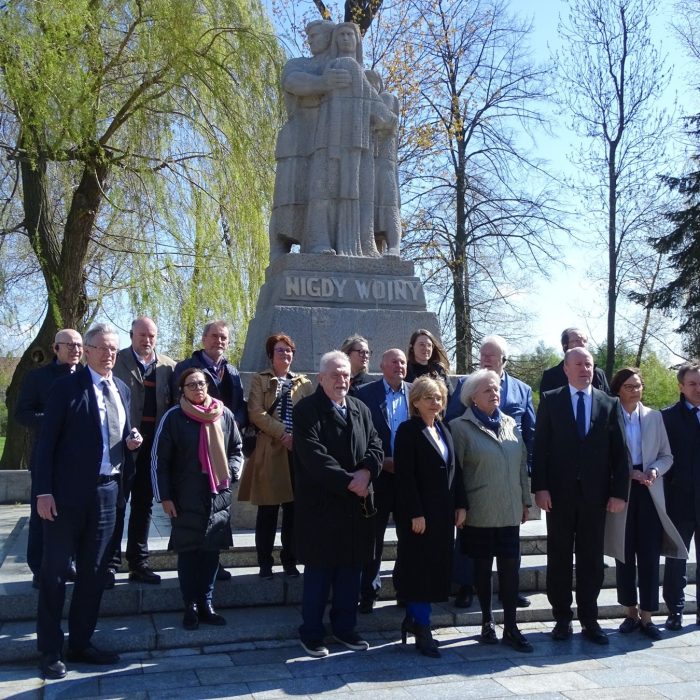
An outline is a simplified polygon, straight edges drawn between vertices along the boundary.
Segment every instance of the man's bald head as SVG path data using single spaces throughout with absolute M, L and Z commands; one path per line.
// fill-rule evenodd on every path
M 154 321 L 146 316 L 141 316 L 133 321 L 130 333 L 132 348 L 137 355 L 145 360 L 150 361 L 154 355 L 157 338 L 157 327 Z
M 57 332 L 54 342 L 54 350 L 58 364 L 67 364 L 75 367 L 79 362 L 82 356 L 83 342 L 80 333 L 73 329 L 62 329 Z
M 569 384 L 579 390 L 583 390 L 590 386 L 593 378 L 594 368 L 594 364 L 592 355 L 586 348 L 580 347 L 570 349 L 566 352 L 564 360 L 564 371 L 567 377 Z
M 401 349 L 396 348 L 392 348 L 384 351 L 380 364 L 380 369 L 387 384 L 395 391 L 399 389 L 406 375 L 407 369 L 407 362 L 405 354 Z

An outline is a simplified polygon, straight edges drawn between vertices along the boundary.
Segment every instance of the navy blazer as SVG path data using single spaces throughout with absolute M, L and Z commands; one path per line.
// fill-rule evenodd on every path
M 661 411 L 669 440 L 673 461 L 672 468 L 663 476 L 667 514 L 676 522 L 682 519 L 695 519 L 700 510 L 700 424 L 694 414 L 687 406 L 684 399 Z
M 391 430 L 387 410 L 386 391 L 383 378 L 359 387 L 356 397 L 362 401 L 370 410 L 374 427 L 380 438 L 385 457 L 392 457 L 391 440 Z M 404 384 L 408 405 L 408 394 L 412 385 L 404 380 Z
M 59 510 L 61 506 L 86 506 L 94 496 L 101 465 L 103 446 L 102 434 L 99 421 L 99 410 L 93 386 L 91 373 L 86 369 L 56 381 L 47 400 L 44 417 L 35 455 L 35 470 L 36 490 L 37 495 L 52 494 Z M 131 429 L 130 418 L 130 396 L 128 387 L 119 379 L 113 376 L 113 380 L 123 403 L 126 419 L 123 437 L 127 438 Z M 121 475 L 120 486 L 133 475 L 133 461 L 131 453 L 124 444 L 124 462 Z
M 579 483 L 584 502 L 605 507 L 608 497 L 616 497 L 626 501 L 628 496 L 629 462 L 624 433 L 624 425 L 619 400 L 596 389 L 592 389 L 591 420 L 588 432 L 582 440 L 578 434 L 568 383 L 564 387 L 542 394 L 537 415 L 533 456 L 532 491 L 549 490 L 555 507 L 559 507 L 556 502 L 574 503 Z

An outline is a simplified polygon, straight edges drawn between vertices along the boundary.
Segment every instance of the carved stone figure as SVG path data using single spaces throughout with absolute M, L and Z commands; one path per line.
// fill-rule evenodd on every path
M 322 96 L 336 84 L 346 84 L 347 78 L 337 73 L 323 73 L 329 56 L 328 51 L 335 23 L 318 19 L 308 24 L 305 29 L 312 58 L 295 58 L 288 61 L 283 70 L 282 83 L 288 120 L 279 133 L 275 151 L 276 173 L 273 206 L 269 227 L 271 261 L 290 251 L 291 245 L 295 243 L 304 245 L 304 232 L 308 199 L 308 170 L 309 158 L 313 150 L 317 119 Z
M 400 198 L 397 162 L 397 129 L 377 129 L 375 133 L 374 156 L 374 235 L 377 247 L 381 254 L 391 256 L 399 256 L 401 235 Z M 382 79 L 376 71 L 367 70 L 366 74 L 369 81 L 378 93 L 385 106 L 398 117 L 399 111 L 399 102 L 396 96 L 384 91 Z

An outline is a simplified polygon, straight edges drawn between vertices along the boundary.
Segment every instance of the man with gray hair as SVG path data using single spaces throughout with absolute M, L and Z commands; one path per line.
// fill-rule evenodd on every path
M 71 556 L 75 555 L 77 574 L 68 617 L 69 634 L 67 660 L 98 665 L 117 663 L 119 655 L 98 649 L 91 642 L 97 621 L 116 518 L 116 505 L 123 501 L 123 484 L 129 480 L 134 469 L 130 452 L 141 445 L 141 437 L 130 425 L 129 388 L 111 373 L 119 347 L 117 333 L 110 325 L 98 324 L 85 334 L 86 369 L 72 374 L 56 382 L 47 402 L 41 436 L 36 453 L 36 488 L 37 512 L 44 522 L 44 553 L 42 563 L 37 618 L 37 645 L 42 656 L 41 669 L 46 678 L 63 678 L 67 673 L 62 657 L 64 641 L 61 619 L 65 596 L 65 573 Z
M 362 568 L 374 556 L 375 538 L 373 491 L 372 482 L 380 474 L 383 457 L 381 442 L 373 425 L 370 410 L 358 399 L 348 396 L 350 381 L 350 364 L 346 354 L 336 350 L 325 354 L 321 359 L 316 392 L 299 401 L 293 409 L 295 496 L 295 529 L 298 559 L 305 565 L 302 604 L 302 624 L 299 629 L 302 646 L 309 655 L 317 657 L 327 656 L 329 651 L 324 642 L 325 632 L 323 617 L 329 594 L 332 590 L 330 618 L 333 636 L 337 642 L 352 650 L 366 650 L 370 645 L 356 632 L 357 610 Z
M 131 424 L 138 428 L 144 440 L 143 444 L 134 455 L 135 469 L 134 479 L 124 496 L 130 503 L 126 554 L 130 580 L 150 584 L 159 584 L 161 579 L 149 566 L 148 537 L 151 521 L 153 494 L 150 472 L 150 454 L 156 428 L 164 414 L 174 401 L 171 391 L 171 380 L 175 363 L 171 358 L 156 352 L 156 346 L 158 330 L 154 321 L 143 315 L 132 322 L 130 333 L 131 345 L 118 352 L 113 373 L 129 387 L 131 394 Z M 114 586 L 114 576 L 121 564 L 121 543 L 124 527 L 125 509 L 118 508 L 114 540 L 114 553 L 108 577 L 108 587 Z
M 33 575 L 33 588 L 39 588 L 41 562 L 43 553 L 43 526 L 36 510 L 35 473 L 35 460 L 37 441 L 43 421 L 45 408 L 50 391 L 56 381 L 82 368 L 80 362 L 83 348 L 81 335 L 74 329 L 64 329 L 58 331 L 55 337 L 53 348 L 55 355 L 53 360 L 47 365 L 28 372 L 22 383 L 15 410 L 15 415 L 17 422 L 29 429 L 31 441 L 30 473 L 32 480 L 32 488 L 27 547 L 27 563 Z M 71 562 L 67 575 L 68 580 L 75 580 L 75 567 Z

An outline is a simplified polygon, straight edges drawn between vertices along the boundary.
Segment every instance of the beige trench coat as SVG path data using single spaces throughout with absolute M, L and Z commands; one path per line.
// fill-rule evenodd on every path
M 655 468 L 659 476 L 650 487 L 650 494 L 663 528 L 661 555 L 687 560 L 688 553 L 680 535 L 666 512 L 663 480 L 663 476 L 671 467 L 673 460 L 667 435 L 660 412 L 646 407 L 640 403 L 640 423 L 642 442 L 642 462 L 644 470 Z M 625 531 L 627 514 L 627 503 L 625 509 L 617 514 L 607 513 L 605 533 L 605 554 L 624 562 Z
M 248 411 L 249 421 L 260 429 L 254 452 L 245 462 L 238 492 L 238 501 L 249 501 L 255 505 L 277 505 L 294 500 L 289 468 L 289 453 L 280 440 L 286 431 L 284 425 L 275 415 L 271 416 L 266 412 L 275 401 L 278 381 L 271 369 L 267 370 L 252 377 L 248 401 Z M 293 405 L 313 392 L 313 385 L 305 375 L 290 373 L 292 380 L 291 397 Z

